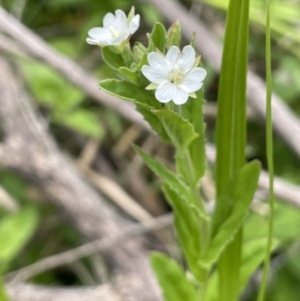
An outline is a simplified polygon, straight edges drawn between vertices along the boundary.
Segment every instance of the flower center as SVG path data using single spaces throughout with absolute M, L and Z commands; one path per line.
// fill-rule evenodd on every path
M 120 32 L 116 30 L 113 26 L 111 26 L 107 29 L 111 32 L 113 38 L 116 38 L 120 36 Z
M 181 70 L 177 68 L 173 68 L 170 74 L 170 79 L 171 83 L 174 83 L 176 85 L 181 83 L 183 79 L 183 74 Z

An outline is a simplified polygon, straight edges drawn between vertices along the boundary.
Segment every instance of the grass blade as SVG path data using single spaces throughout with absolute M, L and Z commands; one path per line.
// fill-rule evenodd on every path
M 266 0 L 266 84 L 267 88 L 266 99 L 266 131 L 267 153 L 267 161 L 269 173 L 269 200 L 270 206 L 269 227 L 268 240 L 267 244 L 265 261 L 264 263 L 263 276 L 258 296 L 258 301 L 263 301 L 265 293 L 270 263 L 270 255 L 272 247 L 274 206 L 274 173 L 273 150 L 272 118 L 272 95 L 271 54 L 270 19 L 270 0 Z
M 219 196 L 225 186 L 234 174 L 244 165 L 245 161 L 246 127 L 246 87 L 248 44 L 249 2 L 249 0 L 230 0 L 227 17 L 223 53 L 218 96 L 218 110 L 216 130 L 217 159 L 216 164 L 216 173 L 217 195 Z M 241 263 L 242 229 L 237 232 L 235 239 L 228 246 L 221 256 L 218 266 L 219 278 L 219 300 L 226 301 L 237 301 L 239 292 L 239 272 Z M 225 211 L 226 204 L 223 204 Z

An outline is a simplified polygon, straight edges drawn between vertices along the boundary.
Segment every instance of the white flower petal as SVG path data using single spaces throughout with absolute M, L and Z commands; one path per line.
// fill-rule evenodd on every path
M 183 72 L 184 73 L 188 72 L 193 66 L 195 61 L 195 51 L 193 47 L 189 45 L 184 47 L 181 55 L 180 55 L 177 63 L 179 67 Z
M 168 81 L 168 74 L 165 69 L 155 68 L 146 65 L 142 67 L 142 72 L 147 79 L 152 82 L 156 84 L 159 84 L 164 81 Z
M 196 84 L 198 85 L 194 85 L 192 89 L 190 85 L 186 85 L 185 83 L 181 83 L 179 86 L 183 91 L 189 94 L 193 93 L 201 89 L 203 85 L 202 81 L 201 83 L 200 81 L 199 83 Z
M 88 34 L 87 42 L 91 44 L 102 45 L 119 45 L 123 42 L 127 40 L 130 35 L 134 33 L 138 29 L 140 21 L 140 15 L 134 15 L 129 23 L 127 17 L 123 11 L 119 9 L 115 11 L 115 15 L 111 13 L 107 13 L 104 17 L 103 22 L 103 27 L 99 27 L 91 29 Z
M 99 42 L 93 39 L 89 38 L 87 38 L 86 41 L 88 44 L 94 45 L 98 45 L 99 43 Z
M 172 66 L 170 62 L 162 55 L 156 52 L 151 52 L 148 56 L 148 61 L 150 66 L 156 69 L 166 70 L 169 72 L 171 72 Z
M 188 99 L 189 96 L 188 93 L 184 92 L 181 88 L 176 86 L 176 90 L 173 91 L 172 100 L 173 98 L 173 100 L 176 105 L 181 105 L 185 103 Z
M 105 28 L 109 28 L 111 26 L 113 27 L 116 22 L 116 20 L 115 16 L 111 13 L 107 13 L 104 17 L 103 22 L 103 27 Z
M 127 33 L 125 30 L 123 33 L 122 31 L 119 35 L 119 36 L 112 38 L 111 43 L 111 45 L 118 45 L 120 44 L 128 38 L 130 34 L 128 30 Z
M 89 37 L 96 40 L 100 38 L 98 37 L 102 37 L 109 38 L 111 36 L 109 31 L 108 30 L 101 27 L 97 27 L 90 29 L 88 32 Z
M 203 83 L 202 82 L 205 78 L 207 74 L 206 70 L 202 68 L 198 67 L 197 68 L 193 68 L 191 71 L 186 74 L 185 75 L 183 80 L 181 84 L 179 85 L 185 92 L 190 93 L 194 92 L 198 90 L 202 87 Z
M 135 15 L 130 22 L 129 26 L 129 30 L 131 34 L 135 33 L 139 27 L 140 23 L 140 15 L 138 14 L 139 15 Z
M 119 9 L 115 11 L 116 21 L 117 22 L 113 25 L 117 30 L 121 31 L 128 27 L 127 20 L 127 18 L 125 14 L 122 10 Z
M 158 101 L 165 103 L 169 102 L 172 98 L 173 95 L 176 94 L 176 89 L 177 89 L 175 85 L 169 82 L 165 81 L 158 86 L 155 95 Z
M 106 29 L 99 27 L 95 27 L 97 28 L 91 28 L 93 29 L 89 30 L 88 34 L 91 39 L 88 41 L 94 40 L 96 45 L 97 44 L 109 45 L 112 38 L 111 33 Z
M 195 67 L 197 68 L 193 68 L 188 74 L 185 74 L 189 77 L 192 76 L 197 78 L 199 81 L 203 81 L 206 77 L 207 75 L 207 71 L 203 68 L 199 67 Z
M 180 53 L 180 49 L 176 46 L 171 46 L 166 55 L 166 59 L 173 64 L 175 64 L 178 58 L 178 56 Z

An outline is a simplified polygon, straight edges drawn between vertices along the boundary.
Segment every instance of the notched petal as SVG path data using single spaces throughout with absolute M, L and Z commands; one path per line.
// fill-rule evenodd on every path
M 114 25 L 116 21 L 115 15 L 112 14 L 112 13 L 108 13 L 104 16 L 103 23 L 103 27 L 105 28 L 109 28 L 110 26 L 114 26 Z
M 183 48 L 182 55 L 179 57 L 178 64 L 181 70 L 183 70 L 184 73 L 188 72 L 193 66 L 195 61 L 195 51 L 193 47 L 189 45 Z
M 148 65 L 142 67 L 142 72 L 145 77 L 150 81 L 156 84 L 159 84 L 164 81 L 168 80 L 168 79 L 167 75 L 163 69 L 154 68 Z
M 165 103 L 169 102 L 172 98 L 172 96 L 174 92 L 175 89 L 176 91 L 176 86 L 173 84 L 169 82 L 165 81 L 159 85 L 156 91 L 155 95 L 158 101 Z
M 176 105 L 181 105 L 185 103 L 188 99 L 189 95 L 179 87 L 176 87 L 176 91 L 173 94 L 172 98 L 173 100 Z
M 177 60 L 180 53 L 180 49 L 176 46 L 171 46 L 166 55 L 166 59 L 173 64 L 175 64 Z
M 167 70 L 167 72 L 170 72 L 172 68 L 172 66 L 170 62 L 162 55 L 156 52 L 151 52 L 148 56 L 148 61 L 150 66 L 156 69 Z
M 135 33 L 139 27 L 140 23 L 140 15 L 138 14 L 139 15 L 135 15 L 132 19 L 129 24 L 129 29 L 131 34 Z

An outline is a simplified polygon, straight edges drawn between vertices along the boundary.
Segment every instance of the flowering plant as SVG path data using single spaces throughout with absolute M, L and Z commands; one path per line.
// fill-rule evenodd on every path
M 189 45 L 184 47 L 182 53 L 177 46 L 171 46 L 166 55 L 166 56 L 158 52 L 153 52 L 148 55 L 148 61 L 150 66 L 142 66 L 142 72 L 146 78 L 152 82 L 146 89 L 156 89 L 155 95 L 158 101 L 165 103 L 169 102 L 171 99 L 177 105 L 183 104 L 187 101 L 189 96 L 195 98 L 197 97 L 194 92 L 200 89 L 203 84 L 202 82 L 206 76 L 206 70 L 197 66 L 200 61 L 200 57 L 195 58 L 195 51 L 193 47 Z
M 156 22 L 151 33 L 147 35 L 148 41 L 147 46 L 137 41 L 131 49 L 129 38 L 138 28 L 140 15 L 134 15 L 133 8 L 127 19 L 123 11 L 117 10 L 114 15 L 108 13 L 104 18 L 104 28 L 95 28 L 89 31 L 88 43 L 102 46 L 102 58 L 118 75 L 120 79 L 107 79 L 98 83 L 101 89 L 126 101 L 131 101 L 162 140 L 174 146 L 176 171 L 172 171 L 138 147 L 133 146 L 151 170 L 162 179 L 162 191 L 173 209 L 177 236 L 189 269 L 189 278 L 178 264 L 164 255 L 156 253 L 152 255 L 151 262 L 167 301 L 182 301 L 183 296 L 187 301 L 236 301 L 241 290 L 254 269 L 259 265 L 265 254 L 264 245 L 255 243 L 256 250 L 255 257 L 242 258 L 242 247 L 241 228 L 257 186 L 260 169 L 260 164 L 256 160 L 245 165 L 245 122 L 246 95 L 245 90 L 247 59 L 247 47 L 243 39 L 247 39 L 248 18 L 238 18 L 235 24 L 228 21 L 223 57 L 223 64 L 219 88 L 219 107 L 217 123 L 216 205 L 212 214 L 208 212 L 200 188 L 200 181 L 206 171 L 205 138 L 205 125 L 203 119 L 203 83 L 207 74 L 206 70 L 199 66 L 201 57 L 196 55 L 194 47 L 195 34 L 189 45 L 184 46 L 181 52 L 181 27 L 177 20 L 167 31 L 162 24 Z M 249 3 L 240 6 L 240 0 L 230 0 L 236 16 L 246 14 Z M 236 60 L 234 65 L 230 60 L 233 56 Z
M 104 17 L 103 22 L 103 27 L 96 27 L 91 29 L 88 33 L 89 37 L 87 39 L 87 43 L 94 45 L 104 46 L 107 45 L 114 45 L 118 46 L 128 39 L 132 34 L 136 32 L 139 26 L 140 19 L 140 15 L 134 15 L 134 8 L 129 14 L 127 18 L 123 11 L 119 9 L 115 11 L 115 16 L 111 13 L 107 13 Z

